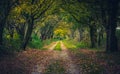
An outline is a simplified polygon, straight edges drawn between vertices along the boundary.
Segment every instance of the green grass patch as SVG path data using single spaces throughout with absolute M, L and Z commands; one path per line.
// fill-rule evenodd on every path
M 64 43 L 67 48 L 71 50 L 75 50 L 81 48 L 89 48 L 90 44 L 89 46 L 89 43 L 85 42 L 79 42 L 72 40 L 63 40 Z
M 72 50 L 77 49 L 77 48 L 74 41 L 70 40 L 63 40 L 63 42 L 68 49 Z
M 80 41 L 82 42 L 77 42 L 76 44 L 77 48 L 89 48 L 90 47 L 89 43 L 85 42 Z
M 62 51 L 61 50 L 61 43 L 59 41 L 58 43 L 55 47 L 54 50 Z
M 53 42 L 59 41 L 56 39 L 46 39 L 48 40 L 43 40 L 43 44 L 44 46 L 49 45 Z
M 46 49 L 42 47 L 50 44 L 55 41 L 58 41 L 56 39 L 52 39 L 42 40 L 36 35 L 33 34 L 31 38 L 31 40 L 28 45 L 28 47 L 36 49 L 45 50 L 46 50 Z
M 38 36 L 34 35 L 33 34 L 32 39 L 29 43 L 28 45 L 30 48 L 41 49 L 43 46 L 43 42 L 42 41 Z
M 65 71 L 65 70 L 60 62 L 61 61 L 57 61 L 54 63 L 50 64 L 46 70 L 47 71 L 43 74 L 66 74 Z

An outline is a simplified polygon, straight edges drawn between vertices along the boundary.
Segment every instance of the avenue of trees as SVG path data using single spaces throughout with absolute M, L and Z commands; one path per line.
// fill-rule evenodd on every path
M 120 21 L 119 23 L 120 17 L 119 19 L 120 11 L 120 0 L 1 0 L 0 3 L 0 53 L 6 53 L 6 49 L 10 49 L 9 45 L 19 44 L 18 48 L 22 50 L 22 49 L 25 50 L 27 46 L 32 39 L 32 35 L 36 35 L 41 41 L 48 39 L 76 39 L 76 36 L 78 36 L 78 40 L 76 41 L 81 41 L 86 42 L 87 40 L 90 44 L 91 49 L 92 48 L 96 48 L 98 46 L 102 46 L 105 39 L 106 43 L 104 43 L 104 45 L 106 44 L 106 51 L 109 52 L 113 52 L 118 51 L 118 47 L 119 41 L 118 43 L 118 38 L 116 35 L 116 29 L 119 25 Z M 14 43 L 10 43 L 14 41 L 16 41 Z

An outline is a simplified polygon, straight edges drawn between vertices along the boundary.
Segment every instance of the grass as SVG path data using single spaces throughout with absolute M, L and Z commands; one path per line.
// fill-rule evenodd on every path
M 45 73 L 43 74 L 66 74 L 65 71 L 65 70 L 59 60 L 49 65 Z
M 43 40 L 43 45 L 46 46 L 44 45 L 49 45 L 53 42 L 59 41 L 56 39 L 45 39 L 47 40 Z
M 87 43 L 83 42 L 79 42 L 72 40 L 63 40 L 64 43 L 67 48 L 71 50 L 75 50 L 81 48 L 89 48 L 90 45 Z
M 82 42 L 80 42 L 72 40 L 63 40 L 64 43 L 67 48 L 71 50 L 82 49 L 86 49 L 98 51 L 104 51 L 106 49 L 98 47 L 94 48 L 90 48 L 90 44 L 87 42 L 80 41 Z
M 32 35 L 32 40 L 29 42 L 28 47 L 42 50 L 47 50 L 42 48 L 44 47 L 42 46 L 48 45 L 53 42 L 58 40 L 54 39 L 51 39 L 41 40 L 38 36 L 34 35 Z
M 30 48 L 41 49 L 43 47 L 43 43 L 42 40 L 35 35 L 34 36 L 33 34 L 32 39 L 29 43 L 28 45 Z
M 58 43 L 55 47 L 54 50 L 61 51 L 61 43 L 59 41 Z
M 63 40 L 63 42 L 67 48 L 71 50 L 76 49 L 77 49 L 76 45 L 74 44 L 76 43 L 71 40 L 70 41 L 66 40 Z

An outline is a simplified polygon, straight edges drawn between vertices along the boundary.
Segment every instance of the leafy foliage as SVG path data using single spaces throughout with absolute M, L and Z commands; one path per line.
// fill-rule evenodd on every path
M 73 40 L 66 40 L 62 41 L 64 42 L 67 48 L 73 50 L 81 48 L 89 48 L 90 46 L 89 42 L 77 42 Z
M 31 48 L 40 49 L 43 47 L 43 43 L 41 39 L 40 41 L 40 37 L 39 39 L 35 34 L 34 36 L 33 34 L 32 39 L 29 44 L 30 49 Z

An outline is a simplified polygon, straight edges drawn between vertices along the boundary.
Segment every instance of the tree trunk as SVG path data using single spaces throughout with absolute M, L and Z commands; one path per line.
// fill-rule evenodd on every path
M 33 17 L 30 17 L 28 21 L 28 28 L 25 36 L 23 40 L 21 48 L 25 50 L 26 47 L 30 39 L 32 32 L 34 24 L 34 20 Z
M 91 44 L 91 48 L 95 48 L 97 45 L 96 46 L 97 42 L 97 37 L 96 30 L 94 26 L 89 26 L 90 30 L 90 36 Z
M 84 30 L 82 28 L 80 29 L 79 30 L 79 41 L 82 41 L 83 39 L 83 34 Z
M 98 33 L 98 46 L 101 46 L 102 44 L 103 36 L 104 30 L 103 32 L 103 28 L 102 26 Z
M 2 20 L 0 23 L 0 46 L 2 46 L 3 42 L 3 32 L 5 24 L 4 20 L 3 22 Z
M 74 39 L 74 36 L 75 30 L 71 29 L 71 31 L 70 38 L 73 39 Z
M 117 21 L 117 17 L 118 7 L 119 3 L 118 0 L 112 0 L 108 1 L 108 23 L 106 28 L 107 40 L 106 51 L 109 52 L 113 52 L 118 51 L 118 44 L 116 34 Z
M 118 51 L 118 45 L 117 38 L 115 34 L 116 32 L 115 28 L 112 28 L 112 27 L 106 30 L 107 39 L 106 42 L 106 51 L 109 52 L 113 52 Z
M 6 20 L 8 16 L 8 15 L 7 13 L 1 21 L 0 19 L 0 50 L 2 45 L 3 47 L 3 34 L 6 21 Z

